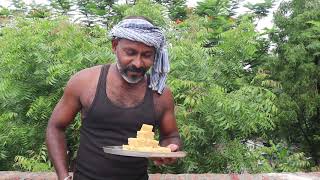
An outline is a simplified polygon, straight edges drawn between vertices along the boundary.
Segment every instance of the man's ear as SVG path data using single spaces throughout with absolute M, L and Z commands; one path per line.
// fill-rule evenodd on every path
M 115 53 L 117 45 L 118 45 L 119 39 L 112 39 L 112 51 Z

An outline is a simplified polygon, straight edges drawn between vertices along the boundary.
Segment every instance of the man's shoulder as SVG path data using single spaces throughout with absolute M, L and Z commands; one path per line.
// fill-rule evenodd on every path
M 77 72 L 71 76 L 70 81 L 75 81 L 80 82 L 78 83 L 85 81 L 83 82 L 92 81 L 94 78 L 99 77 L 101 71 L 101 67 L 104 65 L 98 65 L 96 66 L 95 66 L 83 69 Z
M 170 89 L 167 85 L 164 89 L 162 94 L 160 94 L 155 91 L 153 91 L 153 95 L 155 100 L 158 102 L 155 102 L 159 105 L 166 105 L 168 102 L 169 104 L 173 103 L 173 97 L 171 89 Z
M 79 87 L 79 86 L 83 87 L 85 84 L 86 86 L 88 85 L 97 79 L 99 76 L 102 65 L 98 65 L 96 66 L 91 67 L 84 69 L 83 69 L 79 71 L 73 75 L 72 75 L 67 84 L 67 86 L 75 87 Z
M 153 91 L 154 96 L 156 96 L 158 98 L 165 98 L 171 95 L 172 95 L 172 91 L 171 91 L 170 87 L 166 86 L 163 91 L 162 94 L 160 94 L 156 91 Z
M 95 66 L 83 69 L 74 74 L 74 76 L 78 76 L 82 78 L 90 78 L 92 76 L 97 74 L 98 73 L 99 75 L 102 65 L 98 65 L 96 66 Z

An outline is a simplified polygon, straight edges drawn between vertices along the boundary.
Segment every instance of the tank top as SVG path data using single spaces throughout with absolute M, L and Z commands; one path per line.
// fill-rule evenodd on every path
M 106 84 L 109 85 L 113 82 L 107 82 L 107 76 L 110 65 L 104 65 L 101 69 L 100 75 L 94 99 L 86 117 L 82 121 L 82 125 L 80 129 L 80 143 L 77 155 L 75 167 L 74 178 L 76 180 L 109 180 L 121 180 L 148 179 L 148 175 L 147 171 L 148 161 L 146 158 L 129 157 L 108 154 L 104 153 L 103 146 L 120 146 L 128 143 L 128 137 L 136 137 L 136 133 L 141 127 L 143 123 L 156 126 L 159 123 L 156 123 L 154 106 L 153 101 L 153 93 L 151 89 L 146 86 L 146 92 L 143 101 L 134 107 L 120 107 L 111 102 L 106 93 Z M 150 80 L 148 75 L 148 85 Z

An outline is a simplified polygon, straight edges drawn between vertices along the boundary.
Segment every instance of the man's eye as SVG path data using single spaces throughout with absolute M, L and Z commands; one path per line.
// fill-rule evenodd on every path
M 154 56 L 151 54 L 145 54 L 144 57 L 147 58 L 152 58 Z
M 125 52 L 127 53 L 125 54 L 130 55 L 134 55 L 136 53 L 133 51 L 129 50 Z

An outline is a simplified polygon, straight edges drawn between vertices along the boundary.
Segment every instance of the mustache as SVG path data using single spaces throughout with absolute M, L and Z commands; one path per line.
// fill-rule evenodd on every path
M 143 73 L 143 74 L 146 73 L 146 69 L 141 67 L 142 68 L 136 68 L 138 67 L 131 65 L 133 66 L 129 66 L 123 70 L 126 72 L 126 73 L 130 71 L 130 72 Z

